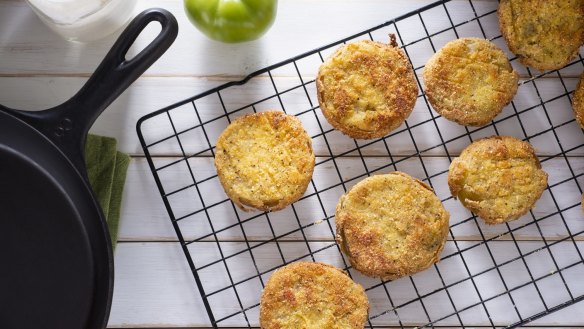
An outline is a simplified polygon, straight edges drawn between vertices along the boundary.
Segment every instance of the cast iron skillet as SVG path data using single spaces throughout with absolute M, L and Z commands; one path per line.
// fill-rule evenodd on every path
M 88 130 L 100 113 L 168 49 L 176 37 L 178 28 L 175 18 L 167 11 L 160 9 L 150 9 L 139 14 L 124 31 L 91 77 L 78 93 L 62 105 L 41 112 L 24 112 L 0 106 L 0 327 L 5 328 L 57 328 L 61 329 L 106 328 L 113 290 L 113 256 L 107 226 L 100 207 L 89 186 L 84 161 L 84 146 Z M 162 27 L 161 32 L 148 46 L 132 59 L 125 60 L 126 53 L 143 29 L 152 21 L 158 21 Z

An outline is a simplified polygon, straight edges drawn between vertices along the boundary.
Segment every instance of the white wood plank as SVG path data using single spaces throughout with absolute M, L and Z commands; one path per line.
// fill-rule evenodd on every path
M 113 328 L 130 327 L 198 327 L 208 326 L 208 320 L 193 278 L 178 243 L 120 243 L 116 251 L 116 275 L 114 299 L 109 325 Z M 469 280 L 463 281 L 469 275 L 460 256 L 446 258 L 434 268 L 407 278 L 388 283 L 387 288 L 395 305 L 401 305 L 416 297 L 415 286 L 423 297 L 423 302 L 432 319 L 451 314 L 453 307 L 442 287 L 439 272 L 457 309 L 478 303 L 479 305 L 461 313 L 462 320 L 470 327 L 490 324 L 478 295 L 483 299 L 494 323 L 498 326 L 507 325 L 517 320 L 517 315 L 501 282 L 501 278 L 495 269 L 488 271 L 473 278 L 479 293 Z M 538 288 L 549 308 L 567 298 L 566 289 L 558 273 L 538 281 Z M 540 311 L 543 307 L 533 285 L 512 291 L 511 295 L 522 317 Z M 579 315 L 584 311 L 584 303 L 580 303 L 557 314 L 545 317 L 535 323 L 544 326 L 584 326 L 583 318 Z M 509 290 L 530 281 L 524 263 L 519 259 L 502 266 L 499 270 Z M 556 269 L 546 250 L 525 257 L 525 261 L 535 279 L 548 275 Z M 474 251 L 466 251 L 462 253 L 466 265 L 473 274 L 487 270 L 494 266 L 485 248 Z M 229 283 L 223 264 L 200 271 L 204 287 L 213 289 Z M 428 323 L 420 304 L 410 304 L 396 310 L 400 320 L 407 326 Z M 236 286 L 242 303 L 256 305 L 261 293 L 261 283 L 258 278 Z M 488 244 L 498 264 L 519 256 L 513 242 L 493 242 Z M 580 265 L 561 272 L 572 294 L 577 296 L 584 293 L 584 284 L 580 278 L 584 265 Z M 578 259 L 572 243 L 560 243 L 551 249 L 560 269 Z M 381 287 L 368 290 L 371 306 L 371 316 L 391 308 L 386 293 Z M 228 263 L 234 281 L 256 275 L 254 267 L 248 258 Z M 281 264 L 282 260 L 273 246 L 253 252 L 259 268 Z M 236 298 L 217 298 L 221 293 L 211 298 L 215 314 L 227 314 L 239 309 Z M 342 267 L 342 261 L 335 247 L 315 253 L 316 260 Z M 218 256 L 215 243 L 199 243 L 198 261 L 208 261 Z M 289 257 L 303 254 L 307 249 L 303 243 L 289 242 L 279 244 Z M 379 284 L 378 280 L 367 278 L 351 270 L 354 279 L 368 288 Z M 387 316 L 380 317 L 373 323 L 398 325 L 396 314 L 392 310 Z M 541 247 L 538 242 L 520 242 L 519 246 L 524 254 Z M 449 317 L 437 325 L 456 326 L 460 325 L 456 317 Z M 243 318 L 224 321 L 225 325 L 246 326 Z M 251 325 L 257 325 L 257 307 L 248 312 Z M 221 244 L 224 250 L 236 250 L 242 243 Z M 457 250 L 450 242 L 442 256 Z M 311 243 L 312 248 L 326 246 L 326 243 Z M 261 277 L 265 283 L 269 273 Z M 459 243 L 458 248 L 465 248 L 464 243 Z M 580 250 L 584 246 L 578 242 Z M 503 296 L 490 299 L 499 294 Z
M 404 13 L 421 5 L 427 1 L 418 1 L 411 3 L 404 1 L 395 6 L 383 1 L 370 1 L 363 5 L 351 27 L 344 23 L 342 18 L 355 12 L 351 1 L 337 2 L 326 1 L 317 3 L 305 1 L 280 1 L 278 18 L 270 31 L 261 41 L 240 45 L 227 45 L 209 40 L 196 30 L 188 20 L 184 13 L 182 1 L 140 1 L 137 10 L 152 7 L 160 7 L 170 10 L 179 19 L 180 34 L 172 49 L 174 55 L 163 59 L 149 71 L 154 74 L 201 75 L 208 76 L 218 74 L 241 75 L 267 65 L 319 46 L 324 42 L 330 42 L 368 27 L 374 22 L 378 24 L 390 19 L 387 13 L 397 14 Z M 82 72 L 87 73 L 93 70 L 115 37 L 87 45 L 72 45 L 64 41 L 46 29 L 30 10 L 23 10 L 23 3 L 8 2 L 2 4 L 2 17 L 7 24 L 15 27 L 10 33 L 3 34 L 2 43 L 7 45 L 2 52 L 2 57 L 8 57 L 10 65 L 2 66 L 0 71 L 20 73 L 27 72 Z M 43 53 L 44 61 L 32 68 L 29 64 L 31 58 L 38 57 L 39 53 Z M 71 59 L 83 58 L 78 67 L 70 68 Z M 330 30 L 326 31 L 321 28 L 325 26 L 323 19 L 337 23 L 329 26 Z M 302 40 L 294 45 L 288 43 L 289 40 Z M 270 46 L 286 42 L 287 47 Z M 140 38 L 139 45 L 145 44 L 147 38 Z M 332 11 L 330 15 L 320 15 L 325 11 Z M 308 4 L 314 9 L 310 11 L 305 10 Z M 81 53 L 77 58 L 71 51 Z M 64 54 L 68 54 L 67 58 L 62 58 Z
M 371 0 L 355 2 L 348 0 L 311 1 L 307 0 L 280 0 L 277 19 L 269 32 L 260 40 L 244 44 L 228 45 L 209 40 L 193 27 L 184 13 L 182 0 L 141 0 L 136 11 L 151 7 L 160 7 L 168 9 L 177 17 L 180 27 L 180 33 L 175 43 L 166 55 L 147 72 L 151 75 L 166 75 L 211 76 L 215 75 L 240 76 L 335 41 L 385 22 L 429 3 L 421 0 L 397 1 Z M 68 44 L 46 28 L 22 2 L 4 1 L 0 3 L 0 21 L 4 27 L 0 37 L 0 56 L 4 59 L 0 64 L 0 72 L 4 74 L 87 74 L 93 71 L 116 36 L 97 42 L 85 45 Z M 455 24 L 466 21 L 475 16 L 467 1 L 459 0 L 448 4 L 449 11 Z M 439 8 L 423 17 L 431 34 L 450 26 L 443 9 Z M 424 36 L 421 22 L 416 18 L 410 21 L 404 21 L 399 27 L 405 43 Z M 499 33 L 495 14 L 481 19 L 491 38 Z M 497 1 L 474 1 L 475 10 L 480 15 L 496 9 Z M 459 36 L 482 35 L 478 24 L 465 24 L 457 29 Z M 149 32 L 138 40 L 137 46 L 144 46 L 154 32 Z M 436 46 L 440 46 L 442 36 L 436 36 Z M 388 36 L 381 30 L 379 36 L 383 41 Z M 449 38 L 456 36 L 448 34 Z
M 581 145 L 584 141 L 584 135 L 574 119 L 569 97 L 564 96 L 576 88 L 577 79 L 565 79 L 565 86 L 557 79 L 544 79 L 521 85 L 512 105 L 507 106 L 501 114 L 496 117 L 497 124 L 476 128 L 467 128 L 442 118 L 436 119 L 437 114 L 428 106 L 423 97 L 419 97 L 412 113 L 405 123 L 388 135 L 387 145 L 393 155 L 410 155 L 418 151 L 425 155 L 458 154 L 469 142 L 468 133 L 475 139 L 496 134 L 515 136 L 522 139 L 528 137 L 539 154 L 557 154 L 564 150 L 573 150 L 574 155 L 582 155 Z M 220 133 L 229 124 L 224 111 L 233 113 L 228 117 L 232 120 L 249 112 L 277 109 L 285 109 L 287 113 L 298 114 L 308 134 L 313 136 L 313 146 L 317 155 L 340 154 L 345 155 L 355 149 L 355 141 L 332 128 L 317 107 L 318 103 L 315 85 L 310 78 L 304 78 L 306 90 L 302 86 L 299 78 L 275 79 L 275 89 L 270 79 L 259 77 L 242 86 L 233 86 L 222 90 L 220 94 L 214 93 L 193 101 L 199 117 L 193 112 L 193 105 L 189 103 L 173 109 L 169 112 L 173 127 L 166 113 L 149 119 L 141 127 L 147 144 L 152 144 L 174 135 L 176 130 L 187 154 L 197 154 L 213 146 Z M 358 144 L 363 146 L 361 152 L 365 155 L 388 155 L 386 147 L 383 142 L 361 140 Z M 180 149 L 176 138 L 171 138 L 149 149 L 150 154 L 180 153 Z M 313 62 L 307 63 L 306 68 L 316 74 L 318 63 Z M 440 147 L 443 141 L 447 148 Z M 410 127 L 411 135 L 405 130 Z M 358 155 L 356 151 L 350 155 Z M 279 93 L 276 98 L 276 89 Z
M 508 106 L 496 119 L 497 133 L 523 138 L 527 135 L 539 154 L 557 154 L 561 152 L 556 135 L 565 151 L 575 148 L 570 155 L 584 155 L 584 135 L 575 121 L 568 96 L 559 97 L 567 92 L 559 79 L 541 79 L 534 84 L 528 83 L 521 86 L 514 100 L 514 106 Z M 229 116 L 233 119 L 251 111 L 249 104 L 265 98 L 270 98 L 255 105 L 256 110 L 283 109 L 292 114 L 303 113 L 318 105 L 314 83 L 307 84 L 308 97 L 303 88 L 289 89 L 301 85 L 300 78 L 275 78 L 275 84 L 280 92 L 285 91 L 278 99 L 271 81 L 264 77 L 260 77 L 243 86 L 232 87 L 222 92 L 223 106 L 215 93 L 195 102 L 200 120 L 190 103 L 171 110 L 170 114 L 176 129 L 180 132 L 204 123 L 204 127 L 212 146 L 228 122 L 224 115 L 223 104 L 228 111 L 237 111 Z M 136 123 L 140 117 L 227 82 L 225 79 L 207 78 L 141 78 L 114 102 L 97 120 L 92 129 L 93 133 L 115 137 L 118 141 L 120 150 L 132 154 L 143 154 L 135 129 Z M 407 122 L 417 145 L 405 130 L 405 124 L 398 128 L 386 141 L 393 155 L 410 155 L 416 152 L 416 146 L 425 155 L 446 155 L 445 147 L 435 147 L 444 141 L 451 156 L 457 154 L 470 143 L 464 127 L 441 118 L 431 120 L 438 114 L 429 109 L 423 98 L 419 98 Z M 30 110 L 46 109 L 62 103 L 74 94 L 85 82 L 86 78 L 57 77 L 9 78 L 0 78 L 0 103 L 9 107 Z M 317 107 L 315 111 L 299 115 L 307 132 L 314 137 L 313 144 L 316 154 L 329 155 L 328 143 L 333 154 L 342 154 L 355 149 L 355 141 L 332 129 Z M 147 143 L 152 143 L 173 135 L 174 131 L 166 113 L 146 121 L 141 128 Z M 189 155 L 209 148 L 201 127 L 179 135 Z M 172 138 L 149 149 L 151 155 L 174 155 L 181 153 L 176 139 Z M 364 146 L 361 151 L 363 155 L 388 155 L 384 143 L 373 141 L 359 141 Z M 492 135 L 496 133 L 492 125 L 478 128 L 469 128 L 473 139 Z M 571 93 L 576 87 L 578 79 L 564 79 L 567 90 Z M 306 63 L 304 69 L 316 72 L 316 62 Z M 304 82 L 311 81 L 315 76 L 305 76 Z M 537 105 L 545 101 L 545 108 Z
M 220 231 L 219 240 L 241 240 L 243 236 L 242 227 L 248 240 L 263 240 L 272 238 L 269 223 L 274 227 L 276 236 L 286 235 L 281 238 L 291 240 L 303 239 L 297 220 L 306 228 L 303 233 L 311 240 L 331 239 L 334 228 L 334 212 L 338 199 L 345 190 L 331 161 L 316 166 L 313 181 L 319 193 L 315 194 L 312 186 L 308 189 L 306 198 L 283 210 L 264 216 L 259 212 L 235 212 L 231 202 L 212 205 L 227 199 L 217 177 L 200 184 L 199 188 L 215 230 Z M 568 235 L 567 227 L 573 235 L 584 230 L 584 216 L 579 205 L 581 193 L 575 181 L 571 180 L 565 159 L 560 158 L 542 162 L 547 173 L 556 204 L 549 190 L 545 192 L 533 211 L 536 218 L 545 218 L 536 225 L 530 224 L 533 218 L 529 214 L 508 225 L 486 225 L 480 220 L 467 220 L 472 215 L 458 201 L 451 199 L 447 184 L 448 159 L 429 157 L 424 159 L 426 169 L 430 175 L 441 174 L 430 179 L 437 194 L 444 201 L 444 205 L 451 215 L 452 233 L 456 239 L 481 239 L 481 232 L 485 238 L 493 238 L 512 230 L 515 239 L 541 239 L 541 234 L 550 239 L 558 239 Z M 134 158 L 129 168 L 123 201 L 120 234 L 120 239 L 124 241 L 162 241 L 177 239 L 145 158 Z M 196 188 L 192 187 L 168 197 L 176 218 L 195 211 L 199 212 L 183 219 L 178 224 L 187 240 L 198 238 L 212 233 L 205 211 L 200 211 L 202 204 Z M 167 193 L 193 184 L 187 163 L 183 161 L 159 171 L 163 187 Z M 335 160 L 347 189 L 365 177 L 365 169 L 361 160 L 357 158 L 344 158 Z M 195 158 L 188 161 L 198 181 L 217 175 L 211 158 Z M 398 162 L 396 168 L 416 177 L 425 178 L 426 174 L 417 157 Z M 386 166 L 379 173 L 395 171 L 388 158 L 375 157 L 365 159 L 370 171 Z M 573 170 L 578 174 L 584 172 L 584 158 L 568 158 Z M 155 158 L 155 166 L 159 167 L 177 160 L 176 158 Z M 563 218 L 557 214 L 556 202 L 561 210 L 572 207 L 562 213 Z M 584 177 L 578 177 L 578 184 L 584 187 Z M 499 239 L 511 239 L 509 233 Z M 237 217 L 245 224 L 238 225 Z M 318 157 L 317 162 L 324 160 Z
M 136 132 L 136 123 L 140 117 L 152 112 L 226 82 L 224 79 L 204 78 L 173 78 L 141 78 L 128 88 L 98 119 L 90 132 L 97 134 L 114 137 L 118 140 L 120 151 L 131 154 L 143 154 Z M 40 110 L 50 108 L 60 104 L 75 94 L 88 78 L 38 77 L 30 78 L 0 78 L 0 104 L 8 107 L 26 110 Z
M 188 324 L 208 326 L 204 307 L 187 263 L 178 244 L 128 243 L 118 243 L 115 254 L 115 267 L 114 298 L 109 321 L 109 327 L 153 327 L 184 326 Z

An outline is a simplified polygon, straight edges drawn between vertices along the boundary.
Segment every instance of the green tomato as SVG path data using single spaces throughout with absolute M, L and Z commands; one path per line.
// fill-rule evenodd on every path
M 249 41 L 256 39 L 263 35 L 270 27 L 273 23 L 276 15 L 277 7 L 277 0 L 185 0 L 185 9 L 189 18 L 194 25 L 206 35 L 211 38 L 219 41 L 231 43 Z

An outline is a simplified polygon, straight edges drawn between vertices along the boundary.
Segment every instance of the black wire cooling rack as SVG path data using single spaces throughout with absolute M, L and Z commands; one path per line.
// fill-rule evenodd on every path
M 344 269 L 367 290 L 371 305 L 368 327 L 401 327 L 468 326 L 517 327 L 584 299 L 584 260 L 582 256 L 584 225 L 579 202 L 582 191 L 582 163 L 575 160 L 584 155 L 584 137 L 570 110 L 571 96 L 582 68 L 582 56 L 562 70 L 538 74 L 521 66 L 507 49 L 497 26 L 496 1 L 440 1 L 355 35 L 253 73 L 241 81 L 229 83 L 140 118 L 137 129 L 143 149 L 189 265 L 213 327 L 237 326 L 258 327 L 259 297 L 269 275 L 280 266 L 299 260 L 331 262 Z M 413 276 L 390 282 L 366 278 L 351 268 L 334 241 L 334 207 L 339 196 L 354 184 L 369 175 L 395 170 L 405 171 L 429 183 L 452 214 L 449 238 L 441 260 L 433 268 Z M 304 197 L 283 211 L 272 213 L 243 213 L 232 204 L 220 187 L 213 164 L 214 146 L 218 133 L 234 119 L 246 113 L 278 108 L 301 119 L 311 136 L 316 150 L 320 150 L 312 182 Z M 314 77 L 320 63 L 342 43 L 365 39 L 387 42 L 389 33 L 394 33 L 413 64 L 420 88 L 416 108 L 404 125 L 382 139 L 356 141 L 340 134 L 330 127 L 320 112 L 316 98 Z M 549 185 L 535 209 L 518 221 L 496 226 L 487 226 L 453 200 L 447 189 L 446 179 L 450 160 L 475 139 L 494 134 L 512 135 L 530 142 L 535 146 L 543 166 L 550 174 Z M 447 42 L 466 35 L 490 39 L 509 53 L 513 65 L 523 76 L 516 99 L 490 124 L 479 128 L 467 128 L 448 122 L 433 112 L 424 95 L 420 77 L 427 58 Z M 175 151 L 180 157 L 151 156 Z M 279 74 L 292 78 L 280 79 Z

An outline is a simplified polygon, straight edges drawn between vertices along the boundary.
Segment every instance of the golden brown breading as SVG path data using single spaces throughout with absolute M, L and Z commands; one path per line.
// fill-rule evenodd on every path
M 511 101 L 516 93 L 519 76 L 513 69 L 504 52 L 488 40 L 476 38 L 462 38 L 448 43 L 433 56 L 429 60 L 424 69 L 424 79 L 426 95 L 433 108 L 445 118 L 463 125 L 478 126 L 486 124 L 502 111 L 503 107 Z
M 584 42 L 584 0 L 501 0 L 499 5 L 498 12 L 500 29 L 510 50 L 518 56 L 520 61 L 525 65 L 530 66 L 542 71 L 562 68 L 576 56 L 580 47 Z
M 502 136 L 493 136 L 476 141 L 463 150 L 460 156 L 452 162 L 449 169 L 448 182 L 452 195 L 460 200 L 463 205 L 485 220 L 486 224 L 498 224 L 517 219 L 531 209 L 542 194 L 547 185 L 547 174 L 543 171 L 532 146 L 528 143 L 512 137 Z
M 223 131 L 218 140 L 216 147 L 215 164 L 220 181 L 230 199 L 243 210 L 249 210 L 245 207 L 250 207 L 265 211 L 280 210 L 298 199 L 304 194 L 311 179 L 315 163 L 315 159 L 310 138 L 297 118 L 278 111 L 269 111 L 244 116 L 234 121 Z
M 358 183 L 340 198 L 336 211 L 336 238 L 343 251 L 348 257 L 353 267 L 366 275 L 386 279 L 395 279 L 422 271 L 438 261 L 448 233 L 449 215 L 431 188 L 422 182 L 400 171 L 387 174 L 371 176 Z
M 574 112 L 576 120 L 582 129 L 584 129 L 584 73 L 582 75 L 574 93 L 572 101 L 572 108 Z
M 327 264 L 306 262 L 296 262 L 281 268 L 274 272 L 267 282 L 261 298 L 260 307 L 260 325 L 262 329 L 362 329 L 367 321 L 369 304 L 368 299 L 362 286 L 352 281 L 345 272 Z
M 360 139 L 369 139 L 383 137 L 403 123 L 412 111 L 416 101 L 418 89 L 413 70 L 405 53 L 398 47 L 392 35 L 392 44 L 387 44 L 366 40 L 348 44 L 342 46 L 320 66 L 316 82 L 318 98 L 321 110 L 328 121 L 334 128 L 353 138 Z

